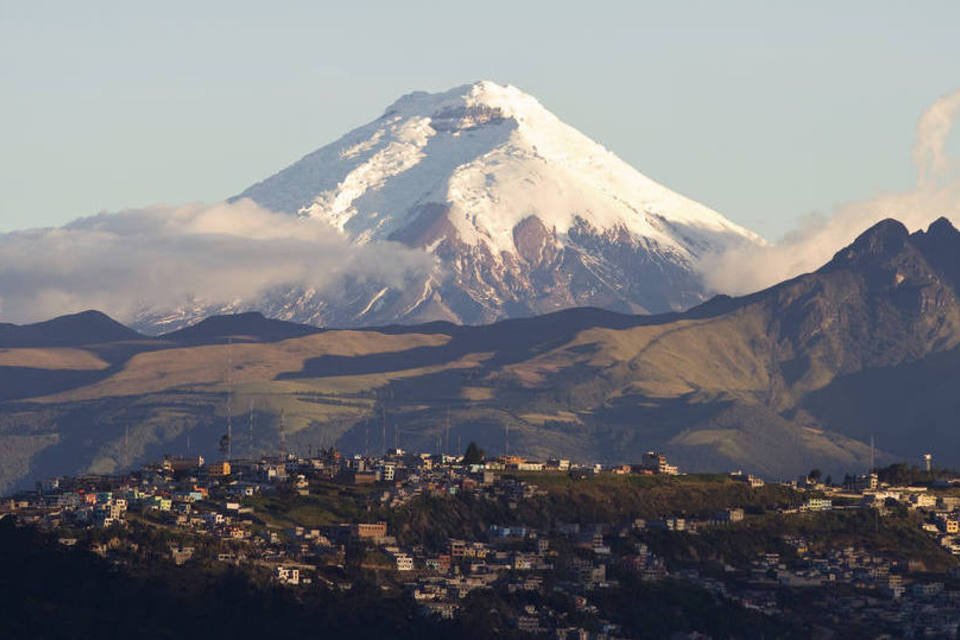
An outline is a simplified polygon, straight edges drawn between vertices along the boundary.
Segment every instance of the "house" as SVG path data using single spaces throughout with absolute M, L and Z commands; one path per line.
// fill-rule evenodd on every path
M 955 534 L 960 533 L 960 521 L 954 516 L 944 513 L 939 513 L 935 516 L 935 520 L 940 531 L 947 534 Z
M 644 471 L 648 471 L 665 475 L 678 475 L 679 471 L 677 466 L 669 464 L 665 455 L 661 453 L 652 451 L 648 451 L 644 456 L 640 464 L 633 467 L 634 473 L 640 473 Z
M 490 533 L 497 538 L 509 538 L 513 537 L 518 538 L 523 538 L 527 536 L 528 531 L 527 527 L 521 526 L 511 526 L 490 525 Z
M 436 557 L 426 559 L 425 565 L 428 570 L 435 571 L 439 573 L 445 573 L 449 572 L 451 565 L 451 556 L 447 554 L 441 554 Z
M 606 565 L 602 564 L 593 565 L 591 564 L 586 564 L 578 568 L 578 573 L 580 581 L 587 584 L 598 584 L 606 581 Z
M 477 542 L 469 543 L 462 540 L 449 539 L 449 554 L 451 558 L 472 558 L 483 559 L 487 556 L 489 551 L 483 543 Z
M 745 482 L 752 488 L 759 488 L 763 487 L 765 483 L 762 479 L 751 474 L 746 474 L 741 471 L 736 471 L 730 474 L 730 478 L 735 481 Z
M 204 460 L 202 456 L 192 457 L 176 457 L 166 456 L 162 463 L 162 470 L 174 473 L 184 473 L 198 470 L 204 464 Z
M 867 474 L 861 474 L 854 477 L 849 477 L 845 479 L 845 485 L 848 490 L 853 491 L 860 492 L 868 490 L 875 490 L 879 487 L 878 475 L 875 473 L 871 473 Z
M 351 525 L 351 535 L 356 538 L 365 539 L 379 539 L 387 537 L 387 522 L 381 521 L 376 523 L 359 523 Z
M 513 557 L 512 562 L 512 569 L 519 571 L 528 571 L 534 569 L 536 558 L 531 554 L 516 552 Z
M 744 521 L 744 510 L 741 508 L 729 508 L 721 511 L 717 514 L 716 519 L 723 523 L 734 523 Z
M 374 484 L 380 480 L 380 474 L 376 471 L 357 471 L 353 473 L 352 481 L 354 485 L 369 485 Z
M 412 556 L 402 552 L 394 553 L 393 555 L 396 565 L 396 571 L 412 571 L 414 568 L 414 561 Z
M 938 497 L 936 506 L 947 511 L 952 511 L 960 508 L 960 496 L 948 496 L 944 495 Z
M 286 481 L 288 477 L 286 463 L 281 461 L 282 462 L 273 462 L 265 463 L 262 467 L 262 474 L 268 482 L 275 483 L 281 483 Z
M 275 569 L 274 577 L 279 584 L 292 585 L 300 585 L 300 570 L 297 568 L 279 565 Z
M 208 475 L 213 478 L 221 478 L 230 476 L 231 472 L 231 466 L 229 461 L 224 460 L 217 462 L 211 463 L 207 468 Z
M 242 540 L 247 537 L 247 533 L 245 529 L 239 526 L 233 526 L 229 527 L 227 533 L 229 538 L 237 540 Z
M 923 493 L 913 493 L 908 498 L 908 503 L 911 508 L 932 508 L 936 506 L 937 500 L 936 496 Z
M 533 472 L 540 472 L 544 470 L 544 463 L 540 462 L 530 461 L 522 461 L 517 464 L 516 468 L 518 471 Z
M 201 515 L 204 522 L 211 526 L 222 525 L 225 523 L 225 518 L 222 514 L 214 512 L 208 512 Z
M 800 511 L 827 511 L 833 509 L 832 500 L 825 498 L 809 498 L 805 504 L 800 507 Z
M 678 532 L 686 530 L 687 526 L 686 519 L 681 517 L 667 517 L 652 521 L 647 525 L 651 528 Z

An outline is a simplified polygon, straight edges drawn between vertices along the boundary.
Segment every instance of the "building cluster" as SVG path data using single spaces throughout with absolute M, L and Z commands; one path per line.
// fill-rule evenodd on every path
M 960 493 L 954 485 L 945 482 L 914 486 L 892 486 L 880 482 L 876 473 L 870 473 L 854 476 L 848 476 L 841 487 L 826 486 L 802 477 L 794 486 L 812 491 L 817 495 L 809 497 L 799 511 L 828 511 L 836 509 L 848 509 L 865 508 L 873 509 L 881 516 L 898 507 L 914 512 L 920 516 L 922 530 L 935 538 L 941 546 L 955 556 L 960 556 Z
M 469 593 L 486 590 L 531 596 L 510 622 L 519 630 L 562 638 L 618 637 L 622 629 L 601 614 L 600 599 L 628 576 L 645 584 L 677 579 L 772 617 L 786 612 L 780 594 L 785 587 L 806 594 L 814 610 L 845 620 L 881 625 L 904 637 L 954 635 L 960 622 L 960 594 L 948 582 L 916 577 L 915 567 L 879 553 L 851 547 L 814 550 L 803 536 L 784 537 L 788 555 L 767 549 L 747 566 L 726 567 L 721 575 L 668 563 L 648 547 L 648 541 L 676 535 L 697 536 L 714 527 L 735 527 L 755 517 L 739 506 L 727 506 L 707 514 L 666 513 L 656 518 L 594 523 L 556 522 L 535 528 L 516 520 L 489 523 L 470 539 L 451 537 L 430 544 L 405 544 L 388 522 L 394 513 L 419 498 L 462 496 L 517 512 L 525 501 L 542 497 L 549 473 L 581 480 L 599 475 L 676 475 L 680 471 L 661 454 L 648 452 L 639 463 L 605 468 L 558 459 L 534 462 L 513 456 L 466 465 L 460 457 L 409 453 L 397 448 L 381 456 L 344 456 L 332 448 L 310 457 L 281 456 L 207 463 L 201 458 L 170 457 L 126 475 L 51 479 L 1 505 L 0 514 L 12 514 L 19 522 L 61 532 L 63 545 L 76 545 L 82 531 L 116 532 L 89 540 L 91 550 L 110 558 L 137 551 L 119 532 L 132 525 L 155 527 L 169 534 L 167 557 L 178 566 L 202 558 L 251 568 L 292 589 L 319 583 L 339 591 L 353 588 L 345 569 L 350 555 L 362 571 L 373 572 L 410 596 L 424 615 L 448 619 L 458 616 Z M 894 509 L 909 509 L 943 548 L 960 556 L 960 495 L 918 487 L 892 487 L 881 484 L 874 473 L 848 478 L 842 487 L 827 486 L 810 477 L 788 484 L 803 497 L 799 506 L 779 508 L 780 516 L 790 518 L 837 510 L 870 510 L 878 520 Z M 366 517 L 314 526 L 291 526 L 271 512 L 272 496 L 307 496 L 332 489 L 362 496 Z M 595 620 L 590 631 L 570 621 L 583 618 L 554 606 L 558 595 Z M 736 471 L 728 477 L 758 491 L 764 480 Z
M 602 474 L 675 475 L 680 472 L 662 454 L 648 453 L 639 464 L 606 468 L 557 459 L 538 462 L 512 455 L 467 466 L 460 457 L 413 454 L 397 449 L 380 456 L 344 456 L 331 448 L 309 458 L 278 456 L 253 460 L 205 461 L 200 457 L 170 457 L 126 475 L 51 479 L 5 503 L 2 509 L 24 523 L 55 531 L 102 530 L 118 532 L 110 545 L 97 538 L 89 548 L 110 558 L 131 550 L 118 542 L 130 524 L 160 528 L 171 536 L 166 556 L 178 566 L 202 557 L 262 570 L 277 583 L 295 588 L 320 582 L 334 589 L 350 590 L 351 582 L 326 568 L 343 568 L 348 552 L 361 555 L 361 569 L 389 575 L 411 595 L 424 614 L 450 618 L 457 614 L 465 597 L 474 590 L 495 589 L 524 594 L 567 593 L 580 611 L 596 613 L 590 593 L 618 584 L 607 575 L 610 570 L 629 571 L 644 581 L 659 581 L 670 575 L 664 562 L 630 535 L 647 527 L 681 531 L 698 525 L 678 515 L 650 521 L 636 520 L 622 525 L 559 523 L 544 530 L 505 522 L 491 524 L 482 536 L 470 540 L 451 538 L 436 548 L 401 545 L 385 521 L 347 522 L 314 527 L 274 525 L 263 505 L 276 492 L 294 492 L 302 496 L 332 483 L 360 489 L 377 513 L 391 512 L 419 497 L 469 494 L 515 509 L 521 502 L 547 494 L 534 480 L 539 473 L 567 474 L 576 480 Z M 568 615 L 542 604 L 526 606 L 512 621 L 520 631 L 550 631 L 558 637 L 595 637 L 567 621 Z M 735 522 L 743 518 L 743 510 L 731 509 L 718 514 L 710 523 Z M 619 627 L 607 620 L 600 620 L 603 637 L 615 636 Z M 77 544 L 77 535 L 62 537 L 62 544 Z
M 863 628 L 881 628 L 891 637 L 955 637 L 960 626 L 960 589 L 946 588 L 944 581 L 925 573 L 917 573 L 911 564 L 851 546 L 815 552 L 803 537 L 795 536 L 784 539 L 796 554 L 789 561 L 774 553 L 765 553 L 752 562 L 745 586 L 741 589 L 728 591 L 729 597 L 748 607 L 755 607 L 771 614 L 783 614 L 776 593 L 786 587 L 808 595 L 807 611 L 817 612 L 807 621 L 813 625 L 826 622 Z

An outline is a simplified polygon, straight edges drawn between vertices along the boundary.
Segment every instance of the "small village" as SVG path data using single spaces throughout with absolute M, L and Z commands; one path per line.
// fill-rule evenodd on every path
M 51 479 L 2 502 L 1 515 L 55 534 L 63 547 L 82 546 L 118 565 L 134 563 L 142 549 L 125 533 L 139 527 L 163 532 L 167 543 L 162 555 L 176 566 L 199 562 L 221 563 L 254 571 L 293 591 L 317 586 L 348 593 L 354 581 L 348 565 L 375 577 L 385 590 L 399 590 L 414 600 L 423 616 L 446 620 L 456 619 L 465 596 L 480 589 L 533 597 L 515 611 L 511 624 L 520 632 L 557 638 L 630 638 L 620 624 L 605 617 L 597 602 L 626 578 L 646 585 L 670 581 L 686 584 L 770 618 L 780 616 L 786 609 L 828 613 L 804 621 L 827 637 L 836 624 L 880 625 L 895 637 L 954 637 L 960 624 L 960 574 L 955 567 L 941 573 L 888 553 L 852 546 L 816 550 L 803 535 L 781 536 L 777 549 L 764 549 L 742 564 L 726 562 L 712 569 L 658 555 L 655 542 L 668 537 L 697 538 L 717 529 L 735 532 L 768 514 L 740 505 L 724 505 L 708 515 L 666 511 L 656 518 L 590 522 L 557 521 L 538 527 L 510 519 L 488 523 L 474 535 L 407 544 L 400 531 L 391 530 L 391 516 L 420 499 L 459 497 L 521 514 L 526 503 L 547 499 L 551 479 L 588 483 L 604 478 L 685 478 L 661 453 L 649 452 L 639 464 L 605 467 L 555 459 L 537 462 L 510 455 L 485 461 L 473 444 L 464 456 L 413 454 L 396 448 L 381 456 L 344 456 L 332 448 L 309 458 L 290 455 L 208 462 L 199 457 L 169 457 L 125 475 Z M 960 554 L 960 493 L 950 495 L 951 487 L 887 486 L 874 473 L 846 478 L 844 485 L 826 485 L 815 475 L 781 485 L 796 500 L 775 510 L 777 518 L 799 519 L 832 513 L 868 514 L 876 526 L 893 512 L 911 513 L 923 535 L 954 556 Z M 356 506 L 354 519 L 313 525 L 309 513 L 298 521 L 296 507 L 287 512 L 275 506 L 281 498 L 294 505 L 337 494 Z M 755 476 L 733 471 L 723 480 L 755 493 L 767 484 Z M 547 594 L 561 594 L 574 604 L 574 613 L 549 607 Z

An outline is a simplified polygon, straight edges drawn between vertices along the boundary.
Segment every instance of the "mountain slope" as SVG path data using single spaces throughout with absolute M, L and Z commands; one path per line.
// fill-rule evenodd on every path
M 307 335 L 321 331 L 316 327 L 266 318 L 258 312 L 248 312 L 206 318 L 198 323 L 176 331 L 161 335 L 159 338 L 182 344 L 193 344 L 220 343 L 235 340 L 242 342 L 273 342 Z
M 279 291 L 248 305 L 274 317 L 327 326 L 357 326 L 442 319 L 473 324 L 579 306 L 596 306 L 635 314 L 685 309 L 705 299 L 707 292 L 692 266 L 702 254 L 761 239 L 711 210 L 656 183 L 556 117 L 532 97 L 515 88 L 484 81 L 436 94 L 417 92 L 399 99 L 377 120 L 351 132 L 238 195 L 276 211 L 326 220 L 357 244 L 395 241 L 435 255 L 438 267 L 417 286 L 403 292 L 374 282 L 358 283 L 349 298 L 331 304 L 311 291 Z
M 0 348 L 53 347 L 64 347 L 142 339 L 142 335 L 113 320 L 101 312 L 89 310 L 80 313 L 63 316 L 48 321 L 24 325 L 0 323 Z
M 910 235 L 898 221 L 883 221 L 868 231 L 816 273 L 805 275 L 745 298 L 713 301 L 670 322 L 614 331 L 599 329 L 582 332 L 569 344 L 507 367 L 498 374 L 536 395 L 549 395 L 560 385 L 576 405 L 589 406 L 602 402 L 598 421 L 631 425 L 640 433 L 670 425 L 682 432 L 667 441 L 679 455 L 692 444 L 709 445 L 713 455 L 730 445 L 731 431 L 718 438 L 709 422 L 732 406 L 752 417 L 741 416 L 741 426 L 760 421 L 769 430 L 783 417 L 806 432 L 833 432 L 864 441 L 874 434 L 884 446 L 913 459 L 925 450 L 960 445 L 960 435 L 950 427 L 960 360 L 960 279 L 951 267 L 960 248 L 960 234 L 942 219 L 925 231 Z M 705 414 L 690 417 L 691 406 L 704 408 Z M 950 454 L 951 464 L 960 463 L 960 458 Z
M 56 388 L 0 403 L 0 451 L 7 452 L 0 485 L 55 472 L 112 469 L 183 448 L 189 434 L 194 450 L 213 456 L 226 423 L 227 394 L 245 415 L 241 423 L 257 425 L 234 449 L 245 456 L 278 449 L 282 413 L 286 443 L 295 450 L 334 444 L 350 452 L 378 451 L 393 444 L 416 450 L 453 450 L 473 439 L 491 453 L 509 451 L 537 457 L 556 455 L 611 462 L 632 461 L 648 449 L 662 449 L 689 471 L 740 468 L 770 477 L 789 477 L 815 467 L 833 474 L 864 471 L 871 455 L 867 442 L 874 435 L 880 448 L 877 460 L 909 459 L 931 450 L 940 464 L 960 465 L 960 432 L 955 427 L 960 370 L 960 234 L 944 219 L 912 235 L 896 221 L 885 221 L 868 230 L 821 269 L 743 298 L 719 297 L 687 312 L 645 317 L 585 308 L 473 327 L 441 322 L 360 330 L 333 330 L 275 341 L 269 335 L 224 345 L 222 329 L 206 345 L 166 340 L 128 343 L 125 359 L 97 364 L 104 346 L 75 348 L 53 360 L 47 348 L 10 350 L 0 362 L 0 381 L 15 380 L 28 361 L 41 381 L 65 375 Z M 214 325 L 247 326 L 249 318 L 213 320 Z

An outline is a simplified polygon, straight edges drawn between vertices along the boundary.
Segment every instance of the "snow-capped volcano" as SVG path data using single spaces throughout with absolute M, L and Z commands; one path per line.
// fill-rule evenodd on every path
M 416 92 L 398 99 L 377 120 L 354 130 L 240 194 L 273 211 L 324 219 L 358 245 L 390 240 L 431 252 L 437 259 L 437 269 L 413 290 L 398 291 L 369 282 L 352 289 L 353 298 L 335 304 L 308 291 L 275 293 L 257 307 L 269 314 L 301 321 L 341 325 L 420 321 L 440 318 L 472 323 L 586 305 L 636 312 L 658 312 L 684 308 L 701 301 L 708 294 L 692 267 L 700 255 L 736 244 L 763 242 L 757 235 L 644 176 L 603 147 L 558 119 L 533 97 L 512 86 L 483 81 L 439 93 Z
M 357 240 L 386 239 L 415 221 L 423 205 L 440 204 L 450 209 L 446 217 L 462 241 L 471 246 L 486 245 L 495 253 L 516 253 L 513 229 L 526 218 L 536 215 L 545 226 L 563 236 L 579 221 L 600 230 L 620 227 L 665 249 L 696 251 L 698 242 L 710 242 L 720 235 L 756 241 L 756 236 L 712 211 L 655 183 L 545 109 L 536 99 L 514 87 L 483 81 L 437 94 L 418 92 L 399 98 L 377 121 L 355 130 L 241 194 L 275 210 L 325 218 Z M 674 226 L 683 226 L 683 235 L 672 230 Z

